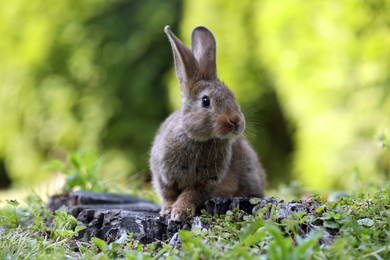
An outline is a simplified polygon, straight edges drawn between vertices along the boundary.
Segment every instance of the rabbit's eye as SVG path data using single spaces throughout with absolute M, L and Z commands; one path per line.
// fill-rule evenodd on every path
M 202 99 L 202 106 L 206 108 L 210 107 L 210 100 L 208 96 L 203 96 Z

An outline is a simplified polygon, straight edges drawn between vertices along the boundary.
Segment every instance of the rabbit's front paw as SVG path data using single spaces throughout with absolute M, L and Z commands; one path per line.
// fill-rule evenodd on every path
M 161 208 L 160 215 L 162 216 L 169 215 L 171 213 L 172 209 L 172 205 L 165 205 Z
M 170 219 L 174 221 L 182 221 L 191 216 L 191 210 L 187 208 L 173 208 L 171 212 L 171 215 Z
M 169 208 L 162 208 L 160 212 L 160 215 L 163 216 L 170 214 L 172 210 L 172 207 L 167 207 Z
M 182 221 L 189 217 L 194 216 L 195 214 L 195 207 L 191 205 L 173 205 L 170 219 L 174 221 Z

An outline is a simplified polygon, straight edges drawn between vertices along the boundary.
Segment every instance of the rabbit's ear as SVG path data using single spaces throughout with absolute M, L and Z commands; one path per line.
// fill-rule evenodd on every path
M 193 30 L 192 35 L 192 51 L 199 65 L 200 75 L 201 73 L 202 78 L 208 80 L 217 79 L 216 64 L 216 41 L 214 35 L 207 28 L 202 26 L 198 26 Z
M 165 26 L 164 30 L 168 37 L 172 47 L 174 58 L 175 69 L 181 88 L 183 94 L 189 94 L 191 85 L 198 80 L 200 75 L 199 70 L 198 64 L 193 54 L 190 49 L 185 46 L 172 32 L 169 26 Z

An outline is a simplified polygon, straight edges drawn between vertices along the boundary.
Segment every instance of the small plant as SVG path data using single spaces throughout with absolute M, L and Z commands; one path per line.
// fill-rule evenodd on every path
M 78 255 L 73 249 L 74 247 L 72 240 L 77 233 L 83 229 L 83 226 L 78 226 L 75 219 L 62 210 L 53 213 L 46 210 L 43 201 L 36 195 L 31 195 L 26 199 L 27 207 L 22 207 L 22 205 L 16 201 L 6 201 L 6 206 L 0 209 L 0 259 L 49 259 L 62 258 L 66 255 L 69 257 Z M 51 223 L 46 220 L 51 219 Z
M 20 219 L 20 216 L 17 211 L 17 207 L 18 207 L 20 203 L 16 200 L 6 200 L 6 202 L 12 209 L 10 210 L 10 214 L 7 215 L 7 220 L 6 218 L 5 224 L 7 224 L 11 227 L 17 227 L 19 223 Z
M 58 160 L 54 160 L 49 162 L 45 165 L 46 168 L 57 171 L 66 175 L 67 176 L 65 182 L 64 186 L 62 188 L 63 191 L 67 191 L 77 189 L 85 191 L 107 191 L 108 187 L 103 184 L 99 178 L 98 172 L 100 161 L 97 155 L 90 152 L 79 151 L 69 153 L 66 163 Z

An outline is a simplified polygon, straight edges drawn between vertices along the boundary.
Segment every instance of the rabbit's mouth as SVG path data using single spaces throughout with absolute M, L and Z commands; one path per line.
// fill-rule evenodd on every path
M 236 114 L 220 116 L 216 121 L 214 134 L 219 138 L 233 139 L 237 137 L 243 133 L 245 126 L 245 122 L 243 118 L 240 114 Z
M 242 131 L 237 131 L 235 130 L 227 134 L 222 135 L 218 134 L 216 134 L 216 137 L 219 139 L 226 139 L 232 141 L 233 141 L 242 134 Z

